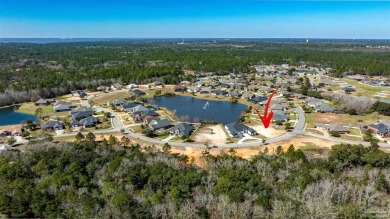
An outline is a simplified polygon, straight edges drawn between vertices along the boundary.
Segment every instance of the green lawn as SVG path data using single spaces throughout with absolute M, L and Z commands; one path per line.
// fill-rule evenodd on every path
M 386 87 L 371 86 L 363 84 L 351 79 L 342 79 L 346 82 L 354 86 L 355 86 L 356 92 L 354 92 L 351 94 L 358 96 L 363 96 L 374 97 L 375 94 L 381 91 L 390 91 L 390 88 Z
M 356 135 L 360 136 L 361 135 L 359 129 L 351 128 L 349 129 L 350 133 L 348 133 L 352 135 Z

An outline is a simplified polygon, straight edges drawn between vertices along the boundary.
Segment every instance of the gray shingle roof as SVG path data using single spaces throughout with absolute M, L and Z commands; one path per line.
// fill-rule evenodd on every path
M 171 126 L 171 122 L 167 119 L 162 119 L 164 120 L 152 120 L 149 124 L 149 126 L 153 129 L 158 129 Z
M 193 130 L 193 127 L 190 125 L 186 123 L 181 123 L 171 128 L 170 131 L 176 132 L 177 131 L 178 131 L 178 135 L 183 136 L 185 136 L 183 135 L 189 136 Z

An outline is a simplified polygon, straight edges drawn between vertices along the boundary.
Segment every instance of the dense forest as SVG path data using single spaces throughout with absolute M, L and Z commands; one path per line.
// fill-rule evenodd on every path
M 159 79 L 166 83 L 176 83 L 182 80 L 191 80 L 191 76 L 185 76 L 182 70 L 192 70 L 200 72 L 214 72 L 220 74 L 225 74 L 233 72 L 251 72 L 255 70 L 251 66 L 255 64 L 280 64 L 285 63 L 293 65 L 308 64 L 312 66 L 333 67 L 335 76 L 341 76 L 342 72 L 361 73 L 371 75 L 390 75 L 390 50 L 371 47 L 376 45 L 389 44 L 386 40 L 373 43 L 365 42 L 323 41 L 315 41 L 311 43 L 304 43 L 297 41 L 273 41 L 237 40 L 233 41 L 190 41 L 184 45 L 179 45 L 174 41 L 131 41 L 59 43 L 38 44 L 26 43 L 0 43 L 0 99 L 7 102 L 0 101 L 0 105 L 10 104 L 25 99 L 21 101 L 35 100 L 39 97 L 54 97 L 76 89 L 95 89 L 101 85 L 109 85 L 116 81 L 126 83 L 135 83 L 148 82 Z
M 138 145 L 131 145 L 124 148 L 111 145 L 105 141 L 99 144 L 92 141 L 69 143 L 39 143 L 28 146 L 25 152 L 11 151 L 0 152 L 0 216 L 13 217 L 78 218 L 253 218 L 390 218 L 390 156 L 375 147 L 366 148 L 358 145 L 336 145 L 330 150 L 328 159 L 317 158 L 300 150 L 296 150 L 292 146 L 285 152 L 279 146 L 274 156 L 263 152 L 248 161 L 227 152 L 215 157 L 210 155 L 202 157 L 202 168 L 194 165 L 185 155 L 171 155 L 167 149 L 164 154 L 152 146 L 141 149 Z

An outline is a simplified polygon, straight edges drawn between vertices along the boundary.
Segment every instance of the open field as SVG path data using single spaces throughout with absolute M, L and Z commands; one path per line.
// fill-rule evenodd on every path
M 230 137 L 226 135 L 224 130 L 223 129 L 222 125 L 206 125 L 208 126 L 204 126 L 198 130 L 196 134 L 193 138 L 196 142 L 203 143 L 209 142 L 209 145 L 218 144 L 222 144 L 226 143 L 226 138 Z
M 323 113 L 305 113 L 306 123 L 307 123 L 307 127 L 312 128 L 314 127 L 316 123 L 341 123 L 345 125 L 349 125 L 353 126 L 358 127 L 358 120 L 362 120 L 366 126 L 367 125 L 370 124 L 375 123 L 380 120 L 386 120 L 390 119 L 390 116 L 379 115 L 379 114 L 375 112 L 370 114 L 364 115 L 353 115 L 345 114 Z
M 69 111 L 61 112 L 54 112 L 53 107 L 52 105 L 44 106 L 35 106 L 35 104 L 31 102 L 27 103 L 24 103 L 20 105 L 19 106 L 16 110 L 18 112 L 34 115 L 35 115 L 35 111 L 39 108 L 43 108 L 41 109 L 43 110 L 42 117 L 55 116 L 67 116 L 69 115 Z M 75 102 L 74 104 L 76 104 Z
M 116 99 L 123 99 L 131 97 L 132 96 L 125 91 L 117 91 L 119 92 L 114 92 L 105 94 L 97 97 L 93 98 L 93 102 L 99 104 L 105 104 L 109 101 L 115 100 Z
M 385 87 L 373 86 L 367 85 L 351 79 L 348 79 L 344 78 L 343 80 L 348 83 L 354 86 L 355 86 L 356 92 L 351 93 L 354 95 L 360 96 L 364 96 L 373 97 L 379 92 L 384 91 L 390 92 L 390 87 Z
M 263 126 L 262 122 L 256 121 L 254 122 L 251 123 L 253 124 L 245 124 L 249 127 L 253 128 L 259 135 L 255 137 L 264 138 L 273 138 L 285 134 L 286 132 L 282 130 L 278 130 L 273 127 L 271 127 L 275 124 L 271 124 L 268 128 L 264 128 L 264 124 Z
M 291 144 L 294 145 L 295 149 L 301 149 L 306 152 L 318 157 L 325 156 L 327 152 L 331 146 L 338 143 L 312 137 L 302 136 L 297 136 L 287 140 L 265 146 L 253 147 L 245 147 L 233 148 L 236 152 L 235 155 L 246 159 L 249 159 L 263 151 L 267 146 L 269 154 L 273 154 L 278 146 L 282 146 L 283 150 L 286 151 Z M 205 148 L 181 147 L 177 147 L 173 146 L 171 152 L 183 154 L 188 156 L 190 161 L 194 162 L 197 165 L 202 167 L 204 164 L 202 161 L 203 154 L 201 153 Z M 229 153 L 227 148 L 214 148 L 210 150 L 210 155 L 217 156 L 221 154 L 229 154 Z M 161 148 L 161 145 L 156 147 Z

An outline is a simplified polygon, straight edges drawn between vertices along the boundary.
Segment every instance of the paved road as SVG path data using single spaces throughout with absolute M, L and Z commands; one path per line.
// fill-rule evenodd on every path
M 294 109 L 298 116 L 298 120 L 293 130 L 283 135 L 267 140 L 266 143 L 274 143 L 280 141 L 286 140 L 297 135 L 304 135 L 308 136 L 341 143 L 354 144 L 361 144 L 367 146 L 371 145 L 368 142 L 356 141 L 344 139 L 325 136 L 309 133 L 304 131 L 305 123 L 305 118 L 303 110 L 298 107 Z M 151 138 L 134 133 L 124 127 L 120 120 L 120 118 L 117 113 L 107 109 L 94 106 L 99 111 L 111 112 L 113 129 L 105 130 L 94 131 L 94 133 L 107 133 L 124 129 L 126 134 L 131 137 L 137 139 L 155 144 L 163 144 L 167 142 L 157 139 Z M 264 144 L 261 142 L 250 142 L 246 143 L 244 142 L 240 144 L 236 143 L 226 144 L 217 144 L 216 146 L 225 148 L 236 147 L 254 147 L 259 146 Z M 170 145 L 184 147 L 184 146 L 191 147 L 205 147 L 205 144 L 193 143 L 189 143 L 169 142 Z M 382 147 L 390 147 L 390 144 L 386 143 L 378 143 Z M 88 100 L 80 102 L 84 106 L 89 106 Z M 76 134 L 63 134 L 55 137 L 67 136 L 71 136 Z M 92 97 L 88 99 L 92 99 Z
M 299 107 L 298 107 L 294 108 L 294 109 L 298 116 L 298 120 L 295 127 L 294 126 L 293 132 L 299 132 L 303 131 L 303 130 L 305 126 L 305 118 L 303 110 Z

